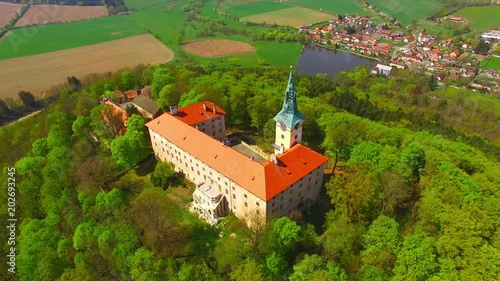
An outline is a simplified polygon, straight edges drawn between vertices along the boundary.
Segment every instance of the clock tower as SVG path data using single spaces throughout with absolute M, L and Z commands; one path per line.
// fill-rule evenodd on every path
M 297 107 L 296 94 L 293 77 L 293 71 L 291 70 L 282 108 L 281 111 L 273 118 L 276 122 L 276 129 L 275 142 L 273 146 L 275 150 L 275 154 L 283 153 L 283 151 L 292 147 L 296 143 L 300 143 L 302 139 L 302 125 L 305 120 L 305 118 L 299 111 Z

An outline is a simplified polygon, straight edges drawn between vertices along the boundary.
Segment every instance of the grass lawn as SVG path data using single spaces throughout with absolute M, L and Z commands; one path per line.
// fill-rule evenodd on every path
M 223 9 L 224 12 L 231 14 L 240 18 L 262 13 L 270 12 L 288 8 L 292 7 L 291 5 L 278 2 L 260 1 L 258 2 L 252 2 L 243 4 L 235 5 L 226 5 Z
M 491 29 L 500 27 L 500 6 L 484 6 L 482 7 L 467 7 L 462 9 L 458 11 L 455 15 L 468 19 L 470 22 L 470 26 L 475 29 L 482 30 Z
M 0 40 L 0 59 L 6 59 L 38 54 L 62 50 L 89 45 L 95 44 L 146 33 L 126 16 L 113 16 L 97 19 L 68 23 L 54 24 L 32 27 L 14 29 L 10 35 Z
M 500 57 L 494 57 L 492 56 L 490 60 L 486 59 L 481 62 L 481 64 L 482 68 L 487 69 L 495 69 L 500 71 Z
M 308 8 L 316 11 L 320 11 L 320 8 L 324 12 L 335 14 L 351 14 L 368 15 L 372 15 L 372 13 L 363 9 L 359 4 L 358 1 L 350 0 L 334 0 L 336 1 L 328 0 L 287 0 L 284 2 L 291 4 Z
M 442 37 L 446 37 L 450 35 L 450 32 L 451 30 L 441 25 L 436 24 L 428 21 L 425 21 L 418 24 L 418 27 L 422 29 L 425 29 L 426 33 L 437 36 L 439 35 Z
M 395 1 L 379 0 L 370 0 L 368 2 L 378 8 L 382 12 L 387 14 L 395 18 L 399 21 L 405 25 L 410 24 L 413 19 L 417 20 L 417 21 L 425 18 L 442 7 L 444 5 L 435 0 L 423 0 L 418 2 L 418 4 L 413 0 L 399 0 Z

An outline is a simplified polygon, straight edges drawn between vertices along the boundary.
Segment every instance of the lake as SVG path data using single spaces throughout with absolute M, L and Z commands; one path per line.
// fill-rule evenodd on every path
M 373 68 L 379 61 L 369 59 L 346 52 L 330 50 L 330 49 L 323 48 L 313 45 L 306 45 L 303 50 L 297 65 L 297 72 L 305 74 L 313 75 L 325 73 L 329 74 L 330 78 L 332 78 L 338 73 L 342 71 L 353 71 L 357 66 L 368 65 Z

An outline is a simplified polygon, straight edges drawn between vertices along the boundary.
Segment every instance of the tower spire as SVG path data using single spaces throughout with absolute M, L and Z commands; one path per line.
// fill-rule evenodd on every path
M 298 121 L 304 121 L 305 117 L 300 113 L 297 106 L 296 97 L 296 91 L 294 83 L 293 72 L 293 65 L 290 66 L 290 71 L 288 83 L 285 94 L 284 100 L 281 111 L 274 117 L 274 121 L 281 121 L 289 127 L 292 128 L 295 126 Z
M 293 68 L 291 65 L 290 70 L 289 78 L 281 111 L 274 117 L 274 121 L 276 121 L 276 137 L 273 146 L 275 150 L 275 154 L 282 153 L 287 149 L 291 148 L 296 143 L 300 143 L 302 138 L 302 124 L 305 118 L 298 110 L 296 99 L 296 91 L 293 76 Z

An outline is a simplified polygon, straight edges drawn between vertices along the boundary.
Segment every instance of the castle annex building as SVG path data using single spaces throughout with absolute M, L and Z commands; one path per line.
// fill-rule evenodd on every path
M 240 218 L 245 218 L 253 212 L 268 219 L 271 215 L 282 216 L 293 210 L 317 199 L 321 188 L 325 164 L 328 159 L 324 156 L 301 144 L 302 134 L 302 125 L 306 118 L 297 109 L 296 94 L 292 72 L 290 74 L 282 108 L 274 118 L 276 122 L 276 135 L 273 154 L 266 159 L 246 147 L 233 146 L 227 141 L 224 118 L 226 114 L 221 108 L 208 101 L 202 102 L 178 109 L 174 106 L 171 111 L 147 123 L 154 152 L 157 159 L 174 163 L 176 171 L 184 173 L 187 179 L 196 184 L 197 188 L 193 194 L 194 207 L 210 219 L 225 216 L 230 210 Z

